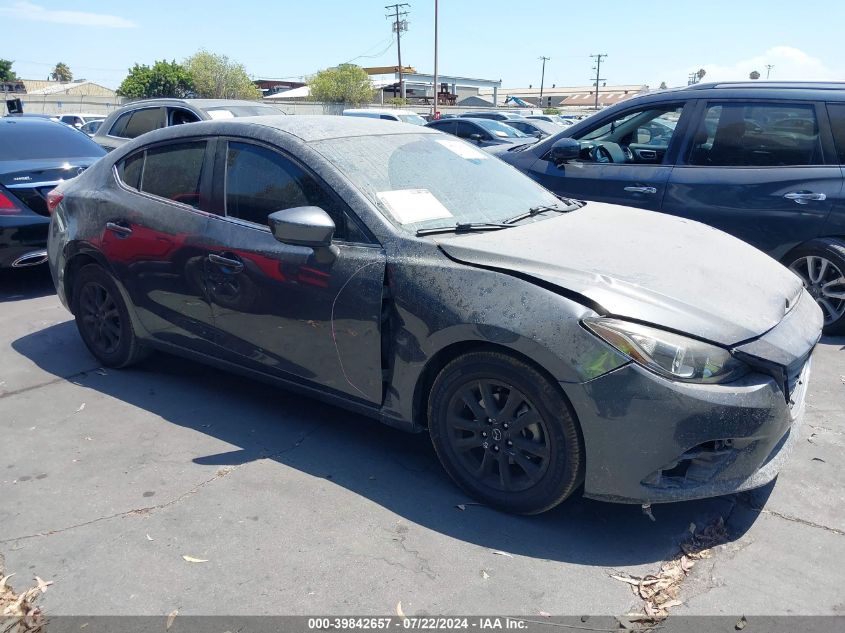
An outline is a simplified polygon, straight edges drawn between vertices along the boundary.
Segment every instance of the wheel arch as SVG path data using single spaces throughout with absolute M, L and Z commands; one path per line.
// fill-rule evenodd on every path
M 466 340 L 449 344 L 437 351 L 426 363 L 417 379 L 413 394 L 413 421 L 418 427 L 427 429 L 429 424 L 427 408 L 427 396 L 437 376 L 444 367 L 457 358 L 468 353 L 485 351 L 501 353 L 521 361 L 531 366 L 543 375 L 559 392 L 568 406 L 577 429 L 583 440 L 583 436 L 577 414 L 571 402 L 565 392 L 549 370 L 524 353 L 502 344 L 478 340 Z

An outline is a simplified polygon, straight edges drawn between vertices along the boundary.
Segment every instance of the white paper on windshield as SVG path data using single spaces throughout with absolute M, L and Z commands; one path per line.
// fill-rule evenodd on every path
M 229 119 L 234 118 L 234 114 L 228 110 L 209 110 L 207 112 L 211 120 L 225 119 Z
M 450 140 L 438 140 L 435 141 L 459 156 L 466 159 L 488 159 L 489 155 L 463 142 Z
M 407 224 L 421 222 L 429 220 L 453 217 L 451 212 L 427 189 L 405 189 L 380 192 L 376 194 L 387 208 L 391 215 L 401 224 Z

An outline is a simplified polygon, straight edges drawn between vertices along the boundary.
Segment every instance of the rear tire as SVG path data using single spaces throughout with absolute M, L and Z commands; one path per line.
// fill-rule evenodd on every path
M 838 335 L 845 334 L 845 242 L 831 238 L 809 240 L 790 253 L 784 262 L 790 269 L 801 277 L 805 287 L 814 298 L 824 314 L 824 335 Z
M 82 338 L 91 353 L 103 366 L 115 368 L 127 367 L 141 360 L 151 352 L 137 336 L 133 328 L 127 307 L 117 286 L 111 275 L 98 265 L 89 263 L 77 272 L 74 281 L 72 299 L 76 324 Z
M 429 398 L 428 415 L 431 438 L 436 452 L 445 470 L 466 493 L 495 508 L 521 514 L 535 514 L 551 509 L 569 496 L 581 482 L 584 460 L 581 438 L 572 413 L 559 387 L 534 367 L 508 355 L 496 352 L 474 352 L 459 357 L 448 364 L 435 379 Z

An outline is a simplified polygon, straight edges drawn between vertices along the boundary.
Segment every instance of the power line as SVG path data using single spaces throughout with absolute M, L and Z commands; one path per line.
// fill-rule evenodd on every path
M 393 15 L 389 14 L 385 17 L 394 19 L 393 31 L 396 35 L 397 43 L 399 80 L 400 90 L 400 97 L 404 99 L 406 93 L 403 78 L 403 72 L 401 56 L 401 32 L 407 31 L 408 25 L 407 20 L 403 19 L 408 15 L 408 11 L 403 9 L 411 5 L 407 3 L 397 3 L 399 4 L 387 5 L 384 9 L 393 10 Z
M 607 57 L 607 54 L 592 54 L 589 56 L 597 61 L 594 67 L 596 71 L 595 82 L 595 109 L 598 110 L 598 101 L 599 83 L 606 80 L 600 77 L 600 70 L 602 59 Z

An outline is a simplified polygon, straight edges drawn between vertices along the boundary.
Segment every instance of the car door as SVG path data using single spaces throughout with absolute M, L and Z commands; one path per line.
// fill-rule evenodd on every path
M 835 198 L 842 189 L 842 173 L 838 165 L 827 164 L 826 154 L 831 154 L 829 135 L 820 133 L 822 105 L 814 102 L 737 99 L 715 99 L 700 102 L 696 115 L 696 124 L 669 179 L 662 208 L 664 212 L 702 222 L 736 236 L 779 259 L 795 246 L 820 234 Z
M 381 346 L 380 329 L 386 256 L 378 243 L 371 239 L 346 206 L 326 184 L 293 157 L 276 148 L 243 140 L 221 140 L 216 181 L 222 183 L 225 216 L 210 218 L 211 251 L 206 262 L 206 280 L 220 347 L 228 360 L 294 381 L 316 384 L 373 404 L 382 402 Z M 269 213 L 302 206 L 319 206 L 333 217 L 336 227 L 333 249 L 318 249 L 281 243 L 270 232 L 267 222 Z
M 840 239 L 845 239 L 845 102 L 827 103 L 827 111 L 831 129 L 834 138 L 835 148 L 835 162 L 841 171 L 843 182 L 839 195 L 832 199 L 831 210 L 821 234 L 825 236 L 836 236 Z
M 203 283 L 203 268 L 208 249 L 205 241 L 210 207 L 210 169 L 213 143 L 202 138 L 183 139 L 152 145 L 138 150 L 116 165 L 117 189 L 99 208 L 99 220 L 104 229 L 98 245 L 112 265 L 115 273 L 130 295 L 140 321 L 153 337 L 168 343 L 208 352 L 213 344 L 213 319 Z
M 529 175 L 549 189 L 560 195 L 580 199 L 599 201 L 659 210 L 678 144 L 692 107 L 690 103 L 657 103 L 630 109 L 600 120 L 575 136 L 582 146 L 581 158 L 562 163 L 553 162 L 548 154 L 540 158 L 530 169 Z

